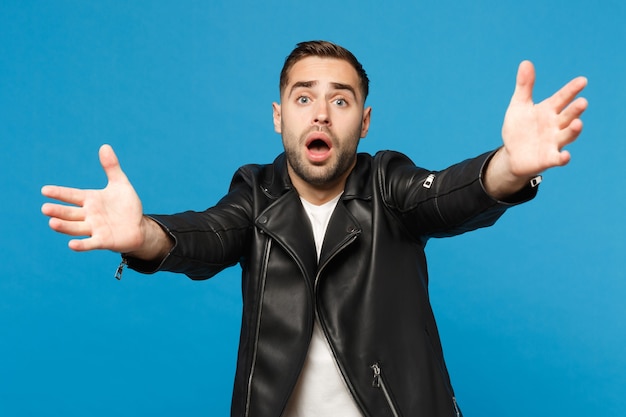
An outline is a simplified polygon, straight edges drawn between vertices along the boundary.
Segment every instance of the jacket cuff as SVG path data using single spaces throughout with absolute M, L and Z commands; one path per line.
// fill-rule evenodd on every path
M 172 251 L 173 253 L 178 244 L 176 237 L 163 222 L 158 219 L 159 216 L 149 215 L 145 216 L 156 222 L 172 240 L 174 243 L 169 253 L 161 259 L 151 260 L 145 260 L 133 257 L 127 254 L 122 254 L 122 258 L 126 263 L 129 268 L 141 273 L 148 274 L 152 274 L 164 269 L 164 266 L 171 257 Z
M 510 206 L 518 205 L 529 201 L 535 198 L 538 192 L 539 184 L 541 181 L 541 176 L 537 176 L 529 180 L 527 184 L 520 190 L 501 200 L 494 198 L 488 193 L 484 184 L 484 176 L 489 163 L 497 151 L 497 148 L 486 158 L 480 172 L 480 184 L 484 192 L 499 204 Z

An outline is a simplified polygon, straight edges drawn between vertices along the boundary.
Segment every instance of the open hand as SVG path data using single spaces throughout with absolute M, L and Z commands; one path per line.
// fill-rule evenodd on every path
M 53 230 L 72 236 L 87 236 L 83 239 L 72 239 L 68 246 L 75 251 L 86 251 L 96 249 L 107 249 L 119 252 L 130 252 L 141 247 L 144 240 L 142 229 L 142 204 L 133 187 L 124 173 L 112 148 L 108 145 L 103 145 L 99 151 L 100 162 L 108 179 L 108 184 L 104 189 L 94 190 L 72 188 L 49 185 L 43 187 L 41 191 L 44 196 L 69 204 L 44 203 L 42 207 L 42 213 L 50 217 L 49 225 Z
M 562 148 L 572 142 L 580 135 L 583 126 L 580 117 L 587 107 L 587 101 L 583 98 L 575 98 L 587 85 L 586 77 L 578 77 L 572 80 L 550 97 L 537 104 L 533 103 L 532 94 L 535 78 L 535 69 L 531 62 L 523 60 L 518 70 L 515 90 L 505 116 L 502 132 L 504 144 L 504 150 L 507 154 L 511 174 L 520 177 L 530 177 L 538 174 L 549 168 L 567 164 L 570 159 L 570 153 Z

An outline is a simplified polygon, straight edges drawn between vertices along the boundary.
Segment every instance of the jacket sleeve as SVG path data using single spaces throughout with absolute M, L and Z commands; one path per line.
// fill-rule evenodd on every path
M 406 156 L 393 152 L 387 152 L 378 156 L 380 160 L 379 179 L 386 205 L 394 212 L 412 235 L 421 240 L 425 240 L 431 237 L 446 237 L 461 234 L 478 228 L 490 226 L 510 207 L 534 199 L 538 189 L 529 185 L 504 201 L 495 200 L 486 192 L 483 182 L 483 173 L 495 150 L 454 165 L 442 171 L 429 171 L 415 166 Z
M 167 271 L 186 274 L 190 279 L 208 279 L 222 270 L 239 262 L 244 254 L 253 223 L 252 214 L 252 185 L 245 168 L 241 168 L 234 176 L 228 193 L 214 206 L 202 212 L 190 211 L 172 215 L 148 215 L 155 221 L 170 235 L 174 242 L 172 250 L 163 260 L 150 262 L 126 256 L 127 263 L 130 268 L 143 273 L 153 273 L 159 271 Z

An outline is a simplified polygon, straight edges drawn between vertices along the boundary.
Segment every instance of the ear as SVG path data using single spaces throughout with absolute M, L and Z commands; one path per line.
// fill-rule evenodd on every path
M 372 109 L 370 105 L 364 109 L 361 131 L 360 137 L 364 139 L 367 135 L 369 129 Z
M 276 133 L 282 133 L 281 130 L 281 105 L 275 102 L 273 104 L 272 102 L 273 113 L 273 117 L 274 129 Z

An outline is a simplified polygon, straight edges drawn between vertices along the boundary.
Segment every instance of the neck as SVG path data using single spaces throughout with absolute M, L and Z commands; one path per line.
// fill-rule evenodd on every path
M 347 178 L 351 170 L 349 170 L 340 177 L 333 181 L 322 185 L 315 185 L 307 182 L 298 176 L 288 164 L 288 171 L 290 179 L 299 196 L 311 203 L 315 205 L 321 205 L 328 202 L 344 191 Z

